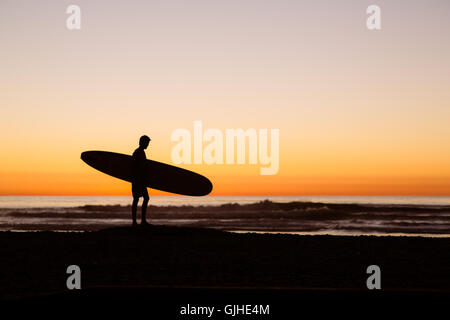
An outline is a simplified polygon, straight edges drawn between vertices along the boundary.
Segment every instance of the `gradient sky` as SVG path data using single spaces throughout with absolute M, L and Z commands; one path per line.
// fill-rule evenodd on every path
M 133 152 L 140 134 L 148 134 L 153 139 L 148 154 L 152 159 L 171 163 L 170 152 L 175 143 L 170 140 L 171 132 L 179 127 L 192 130 L 193 120 L 201 120 L 205 128 L 280 128 L 280 169 L 276 176 L 259 176 L 259 165 L 182 165 L 208 176 L 214 183 L 213 194 L 262 195 L 450 195 L 450 2 L 446 0 L 344 1 L 181 0 L 177 1 L 2 1 L 0 9 L 0 195 L 33 194 L 129 194 L 129 183 L 106 176 L 85 165 L 79 158 L 82 151 L 96 149 L 127 153 Z M 382 8 L 382 31 L 369 31 L 366 27 L 366 8 L 373 3 Z M 82 29 L 77 31 L 66 30 L 66 7 L 71 4 L 80 5 L 82 13 Z

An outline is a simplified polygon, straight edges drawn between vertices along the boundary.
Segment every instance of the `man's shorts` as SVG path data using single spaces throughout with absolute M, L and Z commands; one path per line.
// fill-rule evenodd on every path
M 132 193 L 134 198 L 144 197 L 148 198 L 148 193 L 146 185 L 138 184 L 133 183 L 132 186 Z

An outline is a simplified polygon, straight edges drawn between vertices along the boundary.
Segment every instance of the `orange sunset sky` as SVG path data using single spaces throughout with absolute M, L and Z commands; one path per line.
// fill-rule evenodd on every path
M 81 8 L 81 30 L 69 31 L 66 27 L 66 8 L 74 1 L 7 1 L 0 1 L 0 195 L 125 195 L 130 193 L 130 184 L 105 175 L 87 166 L 80 158 L 81 151 L 104 150 L 130 154 L 137 146 L 139 135 L 146 134 L 152 138 L 147 157 L 171 164 L 172 132 L 180 127 L 193 131 L 193 121 L 201 120 L 205 128 L 280 129 L 279 172 L 274 176 L 259 175 L 260 165 L 180 165 L 209 177 L 214 185 L 213 195 L 450 195 L 450 2 L 437 0 L 425 1 L 286 1 L 199 1 L 75 1 Z M 366 28 L 366 7 L 376 2 L 382 9 L 382 30 L 370 31 Z

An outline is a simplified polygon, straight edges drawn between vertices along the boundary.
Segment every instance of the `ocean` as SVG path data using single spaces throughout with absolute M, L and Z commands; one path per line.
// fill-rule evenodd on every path
M 353 235 L 448 237 L 450 237 L 450 197 L 446 196 L 303 196 L 218 196 L 196 197 L 172 196 L 155 196 L 150 199 L 148 214 L 149 222 L 156 225 L 170 225 L 220 229 L 232 232 L 286 233 L 308 235 Z M 92 231 L 111 227 L 131 225 L 130 207 L 131 197 L 127 196 L 0 196 L 0 230 L 5 231 Z

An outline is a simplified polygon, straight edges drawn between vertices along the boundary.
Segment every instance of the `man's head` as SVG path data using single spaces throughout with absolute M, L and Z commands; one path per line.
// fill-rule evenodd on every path
M 144 135 L 140 137 L 139 141 L 139 145 L 142 149 L 146 149 L 148 146 L 151 140 L 148 136 Z

